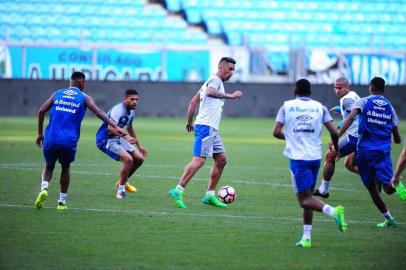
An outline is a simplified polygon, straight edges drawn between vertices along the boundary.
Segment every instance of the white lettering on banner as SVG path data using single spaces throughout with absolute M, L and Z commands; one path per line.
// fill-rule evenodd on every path
M 58 106 L 57 105 L 55 109 L 58 111 L 68 112 L 74 114 L 76 113 L 76 109 L 71 109 L 63 107 Z
M 397 85 L 401 84 L 405 82 L 405 60 L 397 57 L 393 55 L 382 55 L 378 56 L 364 55 L 354 55 L 351 57 L 350 55 L 351 63 L 352 83 L 357 84 L 369 84 L 369 80 L 373 77 L 377 76 L 382 77 L 386 80 L 388 85 Z
M 114 66 L 105 66 L 97 65 L 93 67 L 92 65 L 75 65 L 55 64 L 51 64 L 49 72 L 49 79 L 53 80 L 58 79 L 69 79 L 70 74 L 74 71 L 79 71 L 83 72 L 88 80 L 103 80 L 107 81 L 122 80 L 128 80 L 126 81 L 134 80 L 153 81 L 162 80 L 166 80 L 166 74 L 163 74 L 161 67 L 152 68 L 146 67 L 138 67 L 136 68 L 125 66 L 120 69 Z

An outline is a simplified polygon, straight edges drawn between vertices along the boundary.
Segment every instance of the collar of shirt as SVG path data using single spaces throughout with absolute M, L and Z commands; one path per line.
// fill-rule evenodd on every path
M 311 100 L 311 98 L 303 96 L 299 96 L 294 99 L 297 99 L 307 101 Z

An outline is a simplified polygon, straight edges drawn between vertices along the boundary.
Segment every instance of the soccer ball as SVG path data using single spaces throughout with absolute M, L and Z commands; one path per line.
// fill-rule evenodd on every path
M 231 203 L 237 198 L 237 194 L 234 188 L 230 186 L 225 186 L 221 188 L 220 188 L 218 192 L 218 196 L 220 201 L 226 204 L 230 204 Z

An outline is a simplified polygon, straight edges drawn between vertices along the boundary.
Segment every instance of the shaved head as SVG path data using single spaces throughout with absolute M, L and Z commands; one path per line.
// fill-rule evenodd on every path
M 338 84 L 345 85 L 349 86 L 349 82 L 347 78 L 343 77 L 340 77 L 334 81 L 336 82 L 334 83 Z

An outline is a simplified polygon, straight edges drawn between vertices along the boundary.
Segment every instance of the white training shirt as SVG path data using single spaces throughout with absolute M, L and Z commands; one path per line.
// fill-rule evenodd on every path
M 217 75 L 213 75 L 203 84 L 199 91 L 200 93 L 200 101 L 199 112 L 195 120 L 195 124 L 205 125 L 210 126 L 217 130 L 219 129 L 220 121 L 223 108 L 224 104 L 224 99 L 210 97 L 206 95 L 208 87 L 213 88 L 217 90 L 221 93 L 225 93 L 224 85 L 221 79 Z
M 354 91 L 349 91 L 349 93 L 348 93 L 340 99 L 340 104 L 341 114 L 344 121 L 348 118 L 348 116 L 351 112 L 357 100 L 361 99 L 360 98 Z M 353 122 L 349 128 L 348 127 L 347 133 L 355 137 L 358 137 L 358 133 L 359 121 L 358 116 Z
M 300 97 L 293 100 L 285 101 L 283 106 L 279 110 L 275 121 L 284 124 L 285 128 L 285 134 L 286 146 L 284 151 L 284 155 L 293 160 L 319 160 L 322 156 L 322 147 L 321 136 L 323 123 L 329 122 L 333 120 L 326 107 L 320 103 L 307 97 Z

